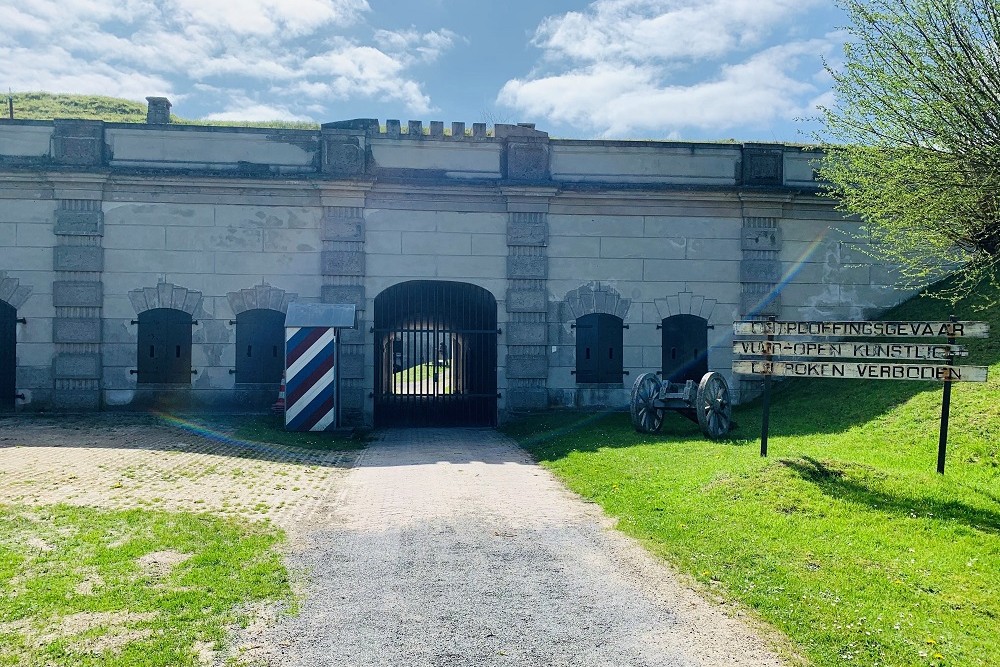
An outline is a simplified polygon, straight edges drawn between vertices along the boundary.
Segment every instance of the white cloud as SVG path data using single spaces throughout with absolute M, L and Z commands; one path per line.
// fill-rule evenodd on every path
M 234 101 L 226 111 L 207 115 L 203 120 L 232 121 L 270 121 L 279 120 L 312 121 L 311 117 L 297 114 L 289 110 L 287 106 L 260 104 L 248 98 L 242 98 Z
M 358 42 L 347 29 L 372 12 L 367 0 L 180 0 L 22 0 L 15 6 L 0 6 L 0 20 L 9 38 L 0 44 L 0 58 L 12 73 L 3 83 L 22 90 L 108 94 L 141 100 L 147 95 L 168 95 L 176 100 L 192 86 L 219 99 L 227 119 L 238 113 L 275 114 L 292 120 L 324 101 L 371 97 L 398 101 L 417 114 L 431 109 L 430 99 L 407 70 L 420 63 L 432 62 L 453 45 L 456 35 L 447 30 L 390 32 L 378 30 L 373 42 L 383 48 Z M 267 91 L 296 89 L 306 94 L 309 99 L 277 106 L 262 97 Z
M 340 99 L 357 93 L 382 99 L 395 99 L 404 102 L 411 111 L 425 113 L 431 109 L 429 97 L 422 93 L 418 84 L 403 77 L 405 63 L 373 47 L 351 45 L 311 57 L 302 63 L 302 69 L 318 78 L 323 83 L 319 85 L 314 84 L 300 87 L 301 92 L 311 92 L 315 96 L 332 94 Z
M 756 44 L 782 20 L 810 5 L 818 4 L 819 0 L 599 0 L 591 4 L 588 12 L 573 12 L 543 20 L 536 33 L 534 43 L 546 50 L 548 58 L 563 58 L 587 62 L 604 62 L 623 59 L 639 60 L 719 57 L 739 46 Z
M 532 41 L 543 50 L 542 60 L 528 76 L 509 80 L 499 92 L 497 102 L 530 115 L 586 128 L 601 136 L 678 136 L 695 128 L 704 133 L 721 133 L 737 127 L 763 127 L 770 123 L 812 114 L 825 89 L 820 57 L 831 52 L 836 34 L 775 45 L 773 32 L 794 24 L 795 14 L 819 2 L 814 0 L 596 0 L 585 12 L 572 12 L 542 21 Z
M 0 61 L 10 68 L 3 82 L 13 89 L 23 91 L 60 91 L 121 97 L 142 101 L 147 96 L 173 96 L 173 85 L 166 79 L 156 75 L 149 75 L 132 70 L 122 70 L 107 64 L 82 62 L 61 47 L 53 46 L 44 49 L 0 48 Z
M 453 46 L 458 34 L 446 29 L 421 33 L 414 28 L 402 31 L 376 30 L 374 37 L 375 41 L 381 49 L 388 53 L 399 54 L 414 51 L 419 54 L 425 62 L 432 63 Z
M 270 36 L 282 31 L 294 36 L 308 33 L 326 24 L 345 25 L 352 23 L 370 9 L 366 0 L 241 0 L 236 7 L 230 0 L 170 0 L 171 8 L 178 11 L 177 20 L 182 23 L 212 26 L 241 35 L 257 35 Z

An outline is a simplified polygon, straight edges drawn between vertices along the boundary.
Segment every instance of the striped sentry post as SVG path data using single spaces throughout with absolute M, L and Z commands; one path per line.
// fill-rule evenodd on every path
M 334 425 L 336 416 L 336 349 L 336 330 L 331 327 L 286 327 L 285 425 L 288 431 L 323 431 Z

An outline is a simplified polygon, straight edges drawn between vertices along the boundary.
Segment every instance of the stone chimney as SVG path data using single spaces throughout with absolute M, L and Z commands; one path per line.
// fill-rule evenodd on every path
M 145 97 L 148 103 L 147 116 L 147 124 L 165 124 L 170 123 L 170 109 L 172 105 L 168 99 L 164 97 Z

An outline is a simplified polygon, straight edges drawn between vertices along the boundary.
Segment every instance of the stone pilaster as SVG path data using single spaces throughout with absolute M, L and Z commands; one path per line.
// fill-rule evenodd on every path
M 101 407 L 101 360 L 104 252 L 102 247 L 103 231 L 103 215 L 101 201 L 94 199 L 61 199 L 56 213 L 53 264 L 56 277 L 52 289 L 54 310 L 53 335 L 55 354 L 53 365 L 54 390 L 53 403 L 56 408 L 67 410 L 93 410 Z
M 741 299 L 740 309 L 741 319 L 760 319 L 780 313 L 780 285 L 782 277 L 782 269 L 779 257 L 782 239 L 777 217 L 756 217 L 744 216 L 742 231 L 742 257 L 740 267 Z M 761 392 L 762 381 L 743 375 L 739 383 L 737 398 L 741 401 L 749 400 Z
M 507 241 L 508 247 L 507 273 L 508 287 L 506 302 L 508 321 L 506 332 L 507 350 L 506 373 L 507 380 L 506 405 L 508 410 L 542 409 L 548 406 L 547 380 L 548 362 L 546 334 L 548 258 L 547 252 L 548 238 L 547 212 L 541 211 L 513 211 L 508 213 Z M 547 209 L 547 201 L 542 205 Z
M 323 280 L 321 299 L 325 303 L 354 304 L 358 310 L 356 318 L 359 328 L 341 331 L 340 348 L 341 414 L 344 426 L 363 426 L 366 395 L 364 381 L 366 332 L 359 327 L 364 320 L 365 300 L 364 278 L 366 269 L 365 254 L 365 231 L 364 208 L 353 206 L 329 206 L 324 209 L 322 224 L 323 251 L 321 261 Z

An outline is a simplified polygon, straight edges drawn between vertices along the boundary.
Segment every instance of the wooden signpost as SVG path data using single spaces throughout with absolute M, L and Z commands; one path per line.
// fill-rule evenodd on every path
M 763 340 L 733 340 L 733 351 L 737 358 L 733 363 L 733 373 L 764 376 L 763 412 L 760 456 L 767 456 L 771 377 L 791 377 L 942 381 L 944 386 L 939 441 L 937 472 L 944 473 L 952 382 L 986 382 L 988 369 L 983 366 L 955 365 L 955 358 L 968 356 L 967 348 L 956 344 L 956 338 L 986 338 L 989 334 L 988 322 L 960 321 L 953 317 L 948 322 L 848 322 L 844 321 L 814 322 L 776 321 L 773 317 L 765 321 L 734 322 L 734 333 L 738 336 L 764 336 Z M 947 343 L 915 343 L 878 340 L 888 338 L 929 338 L 946 337 Z M 874 341 L 842 341 L 829 338 L 874 338 Z M 791 337 L 795 340 L 774 340 L 778 337 Z

